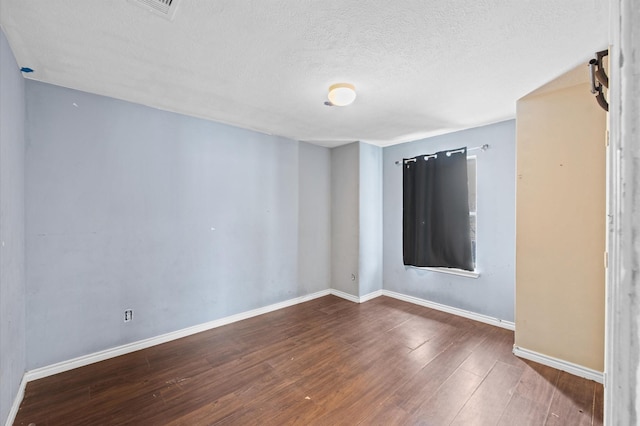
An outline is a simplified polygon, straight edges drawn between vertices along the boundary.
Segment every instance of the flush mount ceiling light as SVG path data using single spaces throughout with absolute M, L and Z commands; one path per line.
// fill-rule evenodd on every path
M 329 101 L 331 106 L 346 106 L 352 103 L 356 99 L 356 94 L 354 85 L 347 83 L 337 83 L 330 86 L 328 96 Z

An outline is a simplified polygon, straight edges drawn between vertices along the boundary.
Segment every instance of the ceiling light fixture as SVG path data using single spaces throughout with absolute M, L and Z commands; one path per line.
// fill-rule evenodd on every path
M 329 101 L 332 106 L 346 106 L 352 103 L 356 99 L 356 94 L 354 85 L 347 83 L 337 83 L 330 86 L 328 96 Z

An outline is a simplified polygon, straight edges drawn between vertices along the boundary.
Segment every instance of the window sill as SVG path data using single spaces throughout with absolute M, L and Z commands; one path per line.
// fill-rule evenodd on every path
M 469 271 L 453 268 L 447 268 L 425 267 L 420 267 L 419 269 L 448 274 L 460 276 L 477 279 L 481 275 L 476 271 Z

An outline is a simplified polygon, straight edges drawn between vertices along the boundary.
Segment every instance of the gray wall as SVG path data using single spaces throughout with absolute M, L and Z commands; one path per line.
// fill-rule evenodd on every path
M 384 172 L 384 205 L 383 218 L 384 238 L 383 269 L 385 289 L 509 321 L 514 321 L 515 237 L 515 121 L 511 120 L 491 125 L 384 148 L 383 168 Z M 481 274 L 478 279 L 456 276 L 404 266 L 402 258 L 402 168 L 394 164 L 396 160 L 463 146 L 476 147 L 486 143 L 490 145 L 490 150 L 477 152 L 477 188 L 478 194 L 477 217 L 477 268 Z
M 357 297 L 359 293 L 359 203 L 359 143 L 356 142 L 331 149 L 331 260 L 331 287 Z M 354 275 L 356 280 L 351 280 Z
M 383 148 L 360 142 L 359 147 L 360 162 L 359 169 L 359 196 L 360 200 L 359 213 L 359 226 L 360 230 L 359 241 L 359 295 L 363 296 L 382 289 L 383 280 L 382 261 L 383 250 L 382 239 L 382 196 L 382 158 Z
M 298 248 L 299 256 L 298 281 L 305 294 L 311 293 L 327 289 L 331 281 L 331 178 L 330 174 L 331 162 L 331 157 L 329 149 L 305 143 L 300 143 L 299 150 L 299 221 Z
M 25 254 L 24 189 L 25 117 L 25 94 L 24 81 L 3 32 L 0 30 L 0 425 L 5 423 L 20 384 L 25 368 Z
M 31 369 L 333 287 L 358 297 L 383 288 L 507 320 L 513 320 L 514 210 L 514 125 L 512 121 L 382 149 L 361 143 L 328 149 L 31 81 L 26 84 L 28 150 L 26 158 L 27 292 L 27 367 Z M 403 268 L 401 248 L 401 169 L 394 165 L 395 159 L 464 145 L 476 146 L 489 142 L 491 150 L 479 154 L 478 261 L 481 277 L 477 280 Z M 121 319 L 125 308 L 134 308 L 134 321 L 125 325 Z
M 31 369 L 304 295 L 328 286 L 327 275 L 311 276 L 318 271 L 329 271 L 327 238 L 301 243 L 300 232 L 309 233 L 310 224 L 319 221 L 327 232 L 329 208 L 316 210 L 305 190 L 318 191 L 319 200 L 328 200 L 329 152 L 318 154 L 322 159 L 310 168 L 310 151 L 323 151 L 296 142 L 81 92 L 30 81 L 26 85 L 28 133 L 26 196 L 27 238 L 27 367 Z M 134 322 L 123 323 L 123 310 L 134 308 Z M 311 271 L 298 271 L 313 258 L 319 263 Z M 305 258 L 299 258 L 299 245 L 305 250 Z

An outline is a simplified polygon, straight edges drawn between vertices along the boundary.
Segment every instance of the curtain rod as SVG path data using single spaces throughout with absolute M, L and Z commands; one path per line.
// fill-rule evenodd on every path
M 468 148 L 466 152 L 478 150 L 485 151 L 489 148 L 489 144 L 484 144 L 476 147 Z M 447 151 L 447 155 L 449 155 L 453 153 L 462 153 L 463 151 L 464 150 L 461 149 L 457 150 Z M 398 160 L 394 162 L 396 163 L 394 164 L 398 165 L 402 164 L 404 160 Z M 427 154 L 429 155 L 425 155 L 425 157 L 432 157 L 436 154 Z M 415 157 L 414 159 L 410 159 L 406 161 L 411 161 L 411 160 L 415 161 Z

